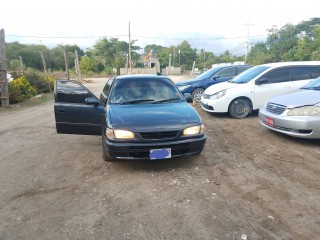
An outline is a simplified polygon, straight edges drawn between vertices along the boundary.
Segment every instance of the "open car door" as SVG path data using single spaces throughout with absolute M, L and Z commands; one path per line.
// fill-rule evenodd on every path
M 74 81 L 64 80 L 56 80 L 55 83 L 54 97 L 55 99 L 54 109 L 56 124 L 57 133 L 70 134 L 97 135 L 102 135 L 102 124 L 104 117 L 104 107 L 100 100 L 84 86 L 78 82 Z

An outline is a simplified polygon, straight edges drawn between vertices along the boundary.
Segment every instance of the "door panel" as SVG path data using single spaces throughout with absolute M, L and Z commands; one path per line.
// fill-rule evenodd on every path
M 102 122 L 104 115 L 104 108 L 101 102 L 97 99 L 93 93 L 92 93 L 80 83 L 74 81 L 58 80 L 55 85 L 55 101 L 54 108 L 56 124 L 57 133 L 73 134 L 96 135 L 101 135 L 102 127 Z M 97 104 L 86 104 L 85 99 L 89 97 L 93 97 L 97 100 Z
M 282 68 L 274 70 L 260 77 L 260 79 L 266 79 L 266 82 L 260 85 L 256 85 L 254 86 L 255 88 L 254 92 L 255 96 L 255 100 L 253 104 L 253 109 L 258 109 L 262 107 L 266 101 L 273 97 L 284 94 L 289 93 L 293 91 L 293 87 L 292 74 L 291 67 L 286 67 L 288 68 Z

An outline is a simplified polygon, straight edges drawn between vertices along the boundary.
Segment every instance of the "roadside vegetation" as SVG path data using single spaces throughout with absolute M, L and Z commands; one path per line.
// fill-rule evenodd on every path
M 70 71 L 71 78 L 76 78 L 74 65 L 75 51 L 77 51 L 80 61 L 80 68 L 82 76 L 99 77 L 104 77 L 110 75 L 119 74 L 120 68 L 125 66 L 128 60 L 128 52 L 129 44 L 116 38 L 103 38 L 95 42 L 97 43 L 85 51 L 76 45 L 58 45 L 57 47 L 50 49 L 43 45 L 33 45 L 22 44 L 18 42 L 6 43 L 6 50 L 9 72 L 13 74 L 14 80 L 9 83 L 10 103 L 18 103 L 35 95 L 41 93 L 47 93 L 53 90 L 53 85 L 54 79 L 60 78 L 66 78 L 65 71 L 65 63 L 63 51 L 65 52 L 68 67 Z M 258 42 L 251 46 L 246 59 L 246 63 L 255 65 L 272 62 L 320 60 L 320 18 L 314 18 L 307 21 L 303 21 L 296 25 L 288 24 L 279 29 L 274 26 L 268 30 L 268 35 L 265 42 Z M 182 66 L 186 70 L 191 70 L 194 60 L 196 68 L 211 68 L 212 64 L 219 63 L 245 61 L 245 56 L 235 56 L 229 50 L 218 56 L 211 52 L 200 49 L 192 48 L 188 41 L 186 40 L 175 46 L 165 47 L 153 44 L 148 45 L 142 50 L 146 54 L 150 54 L 159 58 L 161 68 L 168 67 L 168 55 L 172 54 L 172 64 L 175 66 Z M 143 67 L 143 64 L 138 62 L 142 48 L 134 44 L 138 41 L 132 39 L 131 46 L 133 67 Z M 45 77 L 43 73 L 43 66 L 39 51 L 42 52 L 46 60 L 49 71 L 49 77 Z M 22 65 L 19 59 L 22 59 Z

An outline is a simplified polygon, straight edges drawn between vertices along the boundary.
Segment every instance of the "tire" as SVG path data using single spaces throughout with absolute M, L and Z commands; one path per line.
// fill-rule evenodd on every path
M 237 99 L 231 102 L 229 109 L 229 114 L 233 117 L 239 119 L 247 117 L 251 111 L 250 102 L 244 99 Z
M 196 102 L 196 103 L 200 103 L 202 94 L 203 94 L 204 90 L 203 88 L 197 88 L 193 90 L 192 93 L 192 100 Z

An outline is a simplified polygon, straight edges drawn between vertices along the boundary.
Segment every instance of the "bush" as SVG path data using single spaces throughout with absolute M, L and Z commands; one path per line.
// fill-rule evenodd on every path
M 9 82 L 8 86 L 9 98 L 10 103 L 16 103 L 21 102 L 35 95 L 36 95 L 37 91 L 35 87 L 31 85 L 25 77 L 21 77 Z
M 39 72 L 35 70 L 28 70 L 24 75 L 28 82 L 36 89 L 37 93 L 46 93 L 50 92 L 48 81 L 46 79 L 43 73 Z M 54 79 L 53 77 L 49 77 L 48 76 L 51 89 L 52 91 L 53 87 Z

